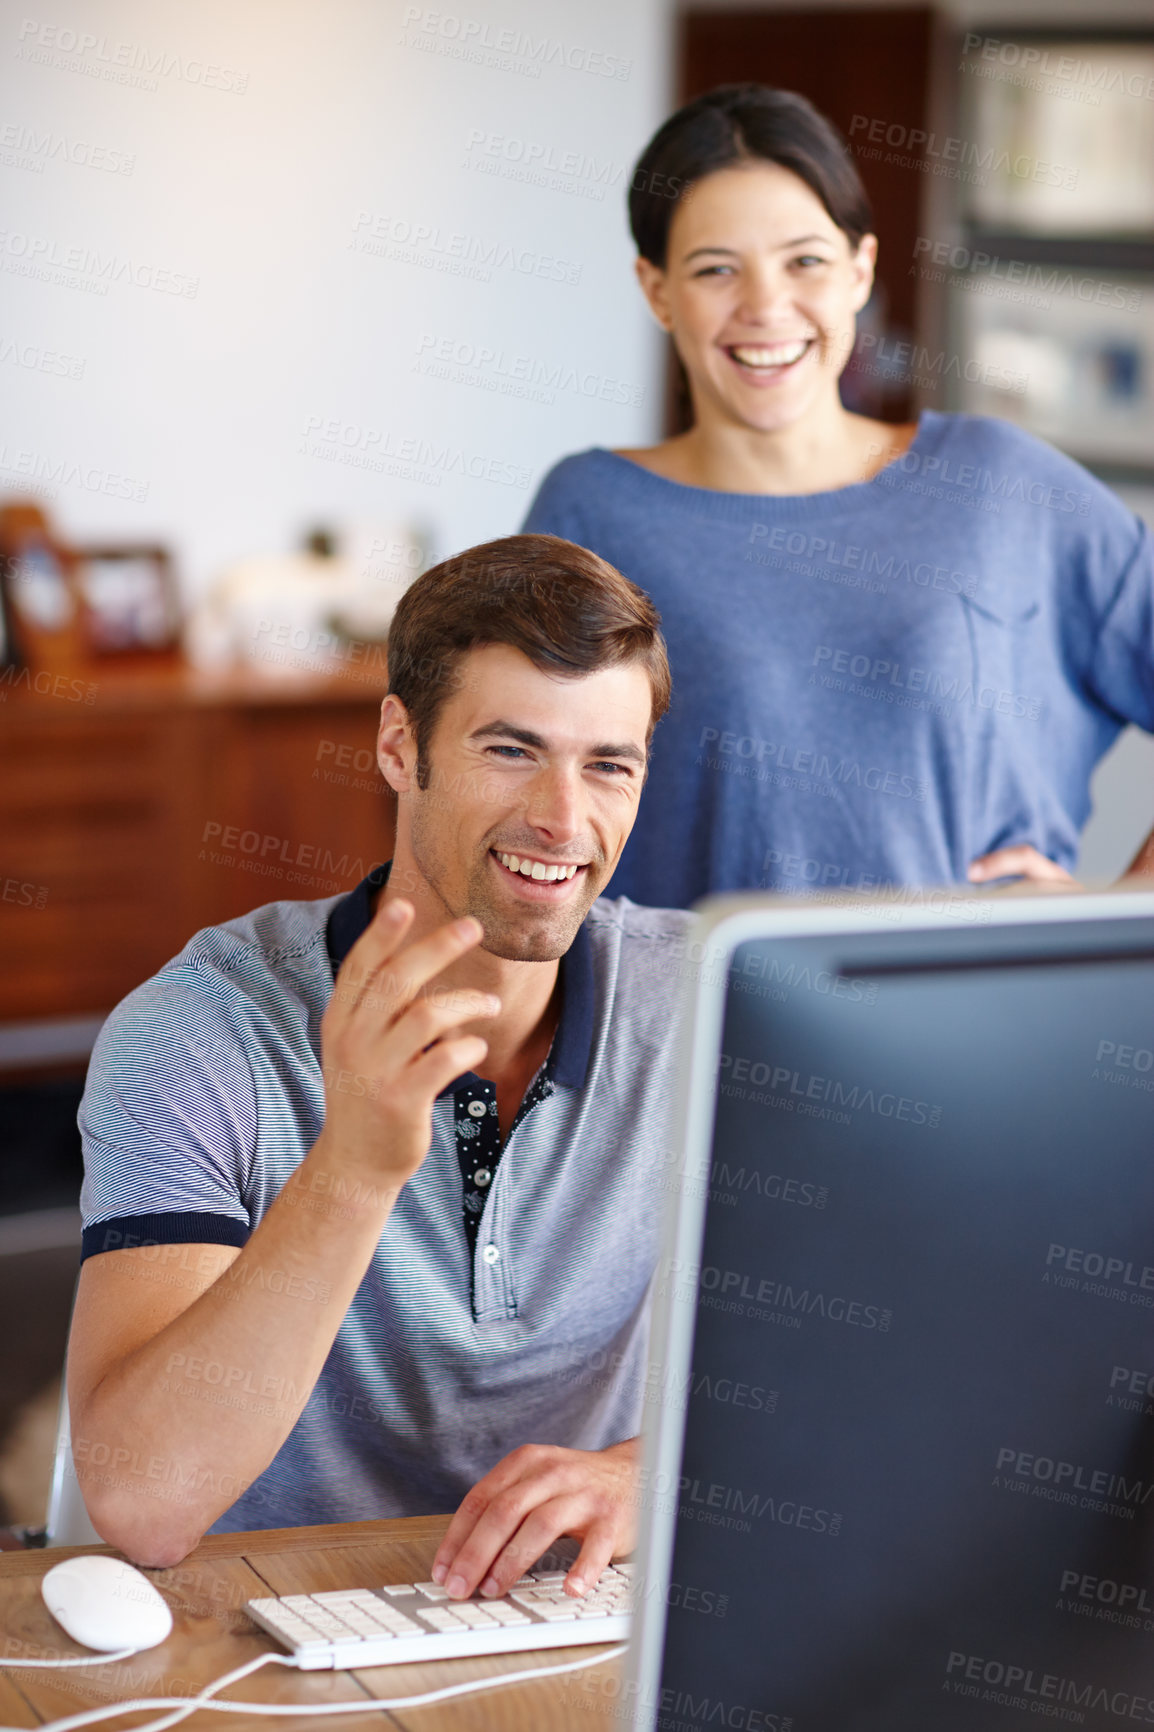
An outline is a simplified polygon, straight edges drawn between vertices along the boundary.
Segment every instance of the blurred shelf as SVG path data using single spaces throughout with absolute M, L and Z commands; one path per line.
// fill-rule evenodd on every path
M 0 685 L 0 937 L 7 966 L 0 976 L 0 1026 L 102 1015 L 179 950 L 195 931 L 273 900 L 323 898 L 352 888 L 372 865 L 390 856 L 393 838 L 393 803 L 375 764 L 376 721 L 386 678 L 296 674 L 273 677 L 245 670 L 208 674 L 181 667 L 155 666 L 63 673 Z
M 1149 463 L 1115 460 L 1092 454 L 1087 454 L 1064 444 L 1062 448 L 1066 454 L 1108 485 L 1119 486 L 1135 485 L 1148 487 L 1154 485 L 1154 456 Z
M 89 709 L 129 711 L 146 709 L 203 708 L 240 706 L 248 708 L 289 707 L 325 702 L 354 705 L 372 701 L 379 705 L 388 684 L 383 648 L 358 645 L 378 652 L 372 658 L 323 671 L 305 670 L 263 671 L 245 664 L 205 670 L 165 659 L 93 661 L 50 669 L 0 668 L 0 717 L 5 705 L 34 707 L 47 697 L 75 701 Z M 76 697 L 77 685 L 83 688 L 82 696 Z
M 971 253 L 981 251 L 1000 261 L 1048 265 L 1097 275 L 1121 272 L 1154 277 L 1154 238 L 1136 238 L 1042 235 L 1013 230 L 993 230 L 966 225 L 964 243 Z

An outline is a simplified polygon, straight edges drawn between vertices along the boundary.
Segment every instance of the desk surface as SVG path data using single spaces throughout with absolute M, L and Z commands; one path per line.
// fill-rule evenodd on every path
M 0 1553 L 0 1725 L 24 1728 L 129 1697 L 195 1694 L 213 1679 L 276 1644 L 247 1620 L 244 1602 L 263 1595 L 382 1585 L 390 1581 L 426 1579 L 448 1517 L 418 1518 L 209 1537 L 178 1567 L 149 1574 L 173 1608 L 175 1629 L 164 1644 L 122 1662 L 61 1670 L 4 1669 L 4 1657 L 68 1657 L 85 1653 L 57 1627 L 42 1601 L 38 1582 L 49 1567 L 84 1548 Z M 619 1726 L 620 1659 L 584 1670 L 410 1710 L 376 1710 L 329 1718 L 312 1716 L 253 1720 L 201 1711 L 181 1723 L 193 1732 L 226 1732 L 243 1724 L 324 1732 L 326 1728 L 396 1728 L 414 1732 L 554 1732 Z M 466 1680 L 518 1671 L 607 1652 L 603 1646 L 374 1668 L 349 1672 L 298 1672 L 270 1665 L 226 1692 L 226 1698 L 307 1703 L 412 1694 Z

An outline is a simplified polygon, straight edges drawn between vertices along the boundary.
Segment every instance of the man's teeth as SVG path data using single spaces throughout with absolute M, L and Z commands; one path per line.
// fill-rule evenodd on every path
M 540 861 L 521 859 L 516 855 L 498 852 L 497 856 L 501 863 L 510 870 L 538 881 L 550 882 L 572 878 L 578 868 L 577 865 L 547 865 Z
M 738 361 L 748 366 L 759 367 L 781 366 L 791 364 L 800 358 L 808 346 L 808 339 L 796 342 L 768 347 L 734 346 L 731 352 Z

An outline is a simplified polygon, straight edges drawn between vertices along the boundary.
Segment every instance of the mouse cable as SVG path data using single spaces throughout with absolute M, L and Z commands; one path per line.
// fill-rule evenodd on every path
M 140 1724 L 132 1732 L 162 1732 L 200 1709 L 265 1717 L 341 1715 L 376 1708 L 388 1710 L 422 1706 L 478 1692 L 590 1668 L 624 1656 L 628 1647 L 621 1644 L 592 1659 L 583 1659 L 479 1679 L 416 1694 L 392 1698 L 362 1698 L 334 1704 L 261 1703 L 252 1701 L 223 1702 L 211 1699 L 216 1692 L 271 1663 L 303 1670 L 294 1656 L 265 1652 L 212 1682 L 196 1697 L 141 1698 L 91 1710 L 40 1725 L 35 1732 L 68 1732 L 129 1713 L 153 1709 L 167 1710 L 157 1719 Z M 18 1732 L 18 1728 L 0 1728 L 0 1732 Z M 100 1664 L 103 1659 L 83 1663 Z M 0 1657 L 0 1667 L 8 1663 Z

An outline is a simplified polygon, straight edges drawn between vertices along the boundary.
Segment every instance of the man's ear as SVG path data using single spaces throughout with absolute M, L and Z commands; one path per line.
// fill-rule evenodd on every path
M 398 794 L 407 793 L 416 785 L 417 746 L 405 706 L 395 694 L 388 693 L 382 703 L 380 724 L 377 742 L 377 761 L 382 774 L 390 787 Z

